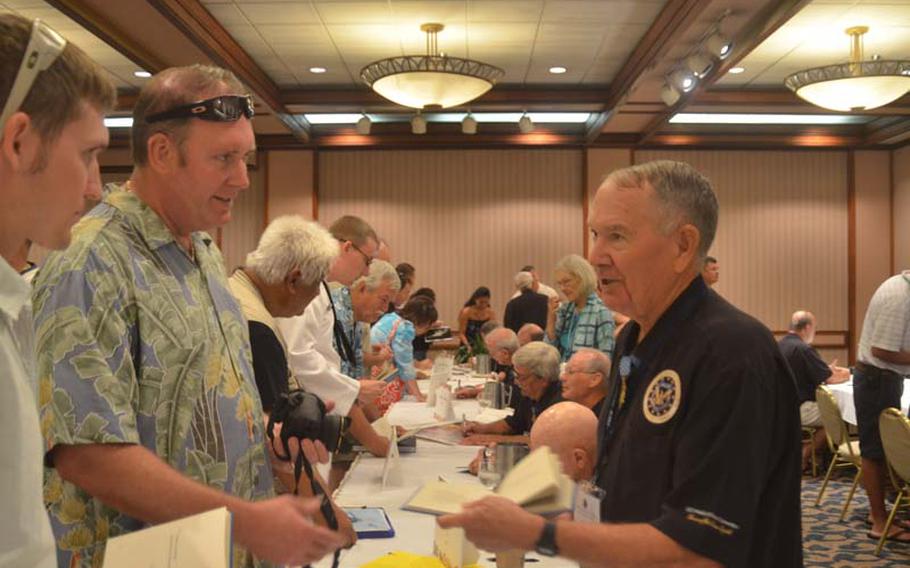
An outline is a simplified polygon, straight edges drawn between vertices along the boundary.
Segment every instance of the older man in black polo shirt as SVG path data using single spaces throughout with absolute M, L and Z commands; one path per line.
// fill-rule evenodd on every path
M 644 565 L 802 567 L 799 469 L 800 447 L 796 389 L 793 378 L 768 329 L 709 290 L 699 273 L 717 227 L 717 200 L 708 180 L 685 163 L 661 161 L 619 170 L 609 176 L 596 194 L 589 223 L 595 240 L 589 258 L 597 271 L 605 305 L 632 318 L 618 339 L 611 375 L 612 391 L 601 416 L 597 484 L 603 491 L 599 524 L 547 520 L 526 512 L 504 498 L 490 497 L 465 505 L 462 513 L 440 517 L 442 527 L 464 526 L 468 538 L 487 550 L 534 549 L 543 554 L 566 556 L 587 566 Z
M 816 330 L 816 318 L 811 312 L 800 310 L 792 314 L 788 333 L 777 343 L 794 376 L 796 382 L 800 406 L 800 422 L 804 426 L 817 428 L 813 440 L 803 448 L 801 469 L 805 470 L 813 451 L 821 449 L 826 442 L 826 434 L 822 425 L 820 413 L 816 400 L 815 389 L 822 384 L 835 384 L 847 381 L 850 377 L 849 369 L 826 364 L 812 346 Z

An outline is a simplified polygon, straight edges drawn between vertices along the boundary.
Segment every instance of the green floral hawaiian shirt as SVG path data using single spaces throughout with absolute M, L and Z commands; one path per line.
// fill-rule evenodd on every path
M 47 450 L 58 444 L 140 443 L 175 469 L 198 482 L 249 500 L 273 496 L 273 480 L 264 445 L 262 412 L 253 373 L 247 325 L 227 285 L 221 255 L 206 233 L 192 234 L 195 261 L 179 246 L 158 215 L 130 191 L 114 191 L 74 228 L 71 247 L 49 257 L 37 280 L 34 295 L 41 422 Z M 60 477 L 54 468 L 46 469 L 45 499 L 58 547 L 59 566 L 101 566 L 106 538 L 144 528 L 144 523 L 115 511 Z M 234 566 L 258 565 L 244 550 L 234 547 Z

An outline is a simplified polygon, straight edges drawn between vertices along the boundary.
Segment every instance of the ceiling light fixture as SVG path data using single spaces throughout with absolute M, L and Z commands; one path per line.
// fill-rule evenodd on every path
M 673 86 L 668 83 L 663 86 L 660 95 L 662 100 L 666 106 L 671 107 L 677 103 L 681 97 L 681 93 Z
M 421 135 L 427 133 L 427 122 L 425 118 L 418 113 L 410 121 L 412 133 L 416 135 Z
M 852 115 L 818 114 L 772 114 L 750 113 L 677 113 L 668 122 L 676 124 L 792 124 L 804 125 L 861 124 L 867 122 L 867 117 Z
M 713 33 L 705 42 L 705 46 L 709 52 L 722 61 L 731 55 L 733 48 L 733 41 L 727 37 L 718 30 Z
M 464 118 L 461 123 L 462 134 L 471 135 L 476 134 L 478 124 L 476 120 L 470 112 Z
M 728 70 L 728 73 L 733 74 L 740 74 L 744 72 L 746 68 L 737 66 L 738 67 L 733 67 Z
M 355 128 L 358 134 L 365 135 L 369 135 L 370 133 L 372 120 L 365 114 L 357 121 Z
M 144 70 L 136 70 L 138 71 L 134 71 L 133 75 L 138 78 L 150 78 L 153 74 L 149 72 Z
M 534 125 L 532 120 L 527 114 L 523 114 L 518 122 L 519 129 L 522 134 L 527 134 L 533 132 L 534 128 Z
M 910 60 L 863 60 L 863 36 L 869 29 L 865 26 L 855 26 L 844 31 L 851 37 L 850 62 L 802 70 L 785 78 L 784 84 L 800 97 L 812 104 L 827 109 L 846 112 L 864 111 L 887 105 L 910 91 Z
M 442 23 L 426 23 L 419 28 L 426 33 L 427 54 L 393 57 L 371 63 L 362 69 L 360 75 L 362 80 L 381 96 L 400 105 L 418 109 L 435 110 L 464 104 L 479 97 L 488 91 L 505 73 L 502 69 L 482 62 L 439 54 L 437 36 L 444 28 Z
M 709 55 L 702 51 L 699 51 L 686 58 L 685 62 L 688 69 L 697 77 L 702 78 L 706 76 L 714 67 L 714 59 Z
M 698 78 L 693 73 L 687 69 L 678 69 L 669 75 L 669 83 L 682 93 L 688 93 L 696 86 Z
M 321 74 L 326 73 L 327 69 L 323 67 L 314 66 L 309 68 L 309 71 L 314 74 Z
M 562 66 L 554 66 L 549 68 L 549 73 L 554 74 L 563 74 L 567 72 L 567 68 Z

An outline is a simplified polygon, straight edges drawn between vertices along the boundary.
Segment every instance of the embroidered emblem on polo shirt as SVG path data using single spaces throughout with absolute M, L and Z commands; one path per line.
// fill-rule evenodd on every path
M 650 382 L 645 392 L 642 405 L 643 414 L 648 421 L 654 424 L 662 424 L 672 419 L 679 407 L 681 396 L 681 381 L 679 375 L 674 371 L 669 369 L 660 372 Z

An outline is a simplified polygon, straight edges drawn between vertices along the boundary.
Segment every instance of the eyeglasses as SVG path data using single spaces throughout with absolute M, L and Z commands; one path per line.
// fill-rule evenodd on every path
M 523 382 L 533 377 L 537 376 L 531 373 L 521 374 L 516 371 L 515 376 L 515 380 L 518 382 Z
M 198 118 L 202 120 L 220 122 L 233 122 L 239 120 L 243 115 L 250 120 L 255 114 L 253 101 L 251 95 L 224 95 L 180 106 L 148 116 L 144 121 L 148 124 L 168 120 L 187 118 Z
M 363 256 L 365 264 L 368 268 L 370 266 L 373 260 L 373 258 L 362 251 L 357 245 L 352 242 L 351 241 L 351 246 L 358 252 Z
M 63 51 L 67 43 L 66 39 L 39 19 L 34 19 L 32 26 L 29 41 L 27 45 L 18 71 L 0 117 L 0 128 L 2 128 L 13 113 L 17 112 L 28 94 L 38 74 L 50 67 Z

